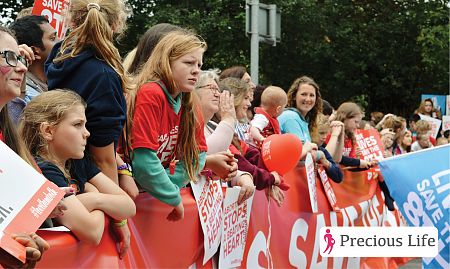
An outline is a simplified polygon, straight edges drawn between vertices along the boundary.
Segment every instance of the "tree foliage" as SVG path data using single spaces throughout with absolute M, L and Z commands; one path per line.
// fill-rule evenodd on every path
M 449 84 L 449 8 L 444 0 L 429 1 L 423 0 L 384 0 L 380 1 L 360 0 L 267 0 L 259 2 L 275 4 L 282 12 L 282 25 L 281 42 L 274 47 L 264 44 L 260 44 L 260 83 L 278 85 L 287 90 L 294 79 L 301 75 L 310 75 L 319 83 L 323 97 L 336 106 L 346 100 L 363 100 L 367 111 L 393 112 L 405 115 L 412 112 L 418 104 L 421 93 L 448 94 Z M 245 1 L 227 0 L 182 0 L 178 1 L 162 0 L 145 1 L 128 0 L 133 9 L 133 14 L 128 21 L 129 28 L 126 36 L 119 45 L 120 49 L 124 53 L 132 49 L 137 43 L 140 36 L 149 27 L 157 23 L 166 22 L 193 29 L 208 42 L 208 50 L 205 56 L 205 68 L 217 68 L 222 69 L 234 65 L 250 65 L 250 38 L 245 35 Z M 18 10 L 22 7 L 15 1 L 0 0 L 8 7 Z M 24 4 L 32 2 L 23 0 Z

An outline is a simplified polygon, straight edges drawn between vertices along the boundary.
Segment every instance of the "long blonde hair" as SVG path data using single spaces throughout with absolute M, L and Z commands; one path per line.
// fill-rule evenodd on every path
M 113 43 L 113 33 L 121 34 L 125 28 L 125 23 L 127 12 L 123 0 L 71 0 L 68 12 L 68 17 L 70 18 L 73 28 L 61 44 L 60 51 L 54 61 L 56 63 L 75 57 L 88 48 L 94 49 L 98 57 L 105 61 L 107 64 L 117 72 L 121 79 L 122 83 L 123 92 L 126 93 L 130 86 L 121 61 L 121 57 L 118 50 Z
M 65 117 L 67 111 L 77 105 L 81 105 L 86 109 L 86 104 L 80 96 L 71 90 L 63 90 L 58 89 L 46 92 L 45 92 L 32 99 L 32 101 L 23 109 L 22 119 L 19 126 L 19 132 L 26 146 L 31 153 L 43 157 L 49 156 L 53 155 L 48 150 L 48 144 L 41 133 L 40 127 L 42 123 L 46 122 L 53 126 L 58 125 Z M 67 171 L 63 171 L 66 177 L 69 176 Z
M 135 100 L 138 92 L 142 85 L 150 81 L 160 81 L 164 83 L 169 93 L 173 94 L 178 87 L 173 78 L 171 67 L 171 63 L 183 56 L 198 49 L 206 50 L 207 46 L 202 38 L 190 32 L 184 31 L 175 31 L 169 33 L 160 40 L 154 49 L 150 57 L 144 65 L 137 77 L 137 86 L 136 91 L 131 92 L 128 101 L 128 114 L 129 122 L 131 122 L 134 116 Z M 193 97 L 191 93 L 182 93 L 182 112 L 180 122 L 180 129 L 176 152 L 177 156 L 183 156 L 186 171 L 190 180 L 196 181 L 196 172 L 199 167 L 199 155 L 200 151 L 196 140 L 195 133 L 197 123 Z

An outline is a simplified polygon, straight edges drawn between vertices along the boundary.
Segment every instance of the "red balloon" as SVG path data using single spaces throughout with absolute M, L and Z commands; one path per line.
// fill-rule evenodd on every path
M 302 147 L 302 142 L 296 135 L 292 134 L 275 134 L 266 138 L 263 143 L 261 150 L 264 163 L 269 171 L 276 171 L 279 175 L 284 175 L 295 167 L 299 161 L 301 157 Z

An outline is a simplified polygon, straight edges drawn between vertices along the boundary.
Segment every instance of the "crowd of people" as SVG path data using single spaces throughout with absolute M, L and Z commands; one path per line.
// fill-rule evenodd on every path
M 356 103 L 344 102 L 336 110 L 321 96 L 319 84 L 307 75 L 295 79 L 288 91 L 276 86 L 256 86 L 244 66 L 235 66 L 222 70 L 202 70 L 207 43 L 193 31 L 169 24 L 158 24 L 147 30 L 135 48 L 123 61 L 112 39 L 124 30 L 126 17 L 125 6 L 121 0 L 72 0 L 69 10 L 70 28 L 69 34 L 61 42 L 45 17 L 29 15 L 18 18 L 8 28 L 0 26 L 0 139 L 49 180 L 61 188 L 70 187 L 71 194 L 62 200 L 63 210 L 45 222 L 44 226 L 65 225 L 81 241 L 95 245 L 99 244 L 106 224 L 110 223 L 119 243 L 118 255 L 123 258 L 130 244 L 130 232 L 126 221 L 137 213 L 133 200 L 143 191 L 174 208 L 167 216 L 168 221 L 177 221 L 185 217 L 180 191 L 202 175 L 211 180 L 221 180 L 229 186 L 240 186 L 239 204 L 252 196 L 255 190 L 265 190 L 268 196 L 281 206 L 289 186 L 277 172 L 268 170 L 262 161 L 260 149 L 265 139 L 272 134 L 294 133 L 302 142 L 301 160 L 310 153 L 316 163 L 322 165 L 331 179 L 338 183 L 343 181 L 342 165 L 365 170 L 377 162 L 360 159 L 360 150 L 355 142 L 355 130 L 373 128 L 380 132 L 385 158 L 450 142 L 448 131 L 442 133 L 436 141 L 430 136 L 431 125 L 418 114 L 441 117 L 430 99 L 424 101 L 410 119 L 374 111 L 369 122 L 363 121 L 364 111 Z M 32 266 L 48 246 L 39 236 L 25 234 L 14 237 L 29 248 L 28 263 Z M 395 208 L 386 186 L 380 183 L 390 209 Z M 9 267 L 14 263 L 2 252 L 1 264 Z M 105 222 L 106 215 L 111 221 Z

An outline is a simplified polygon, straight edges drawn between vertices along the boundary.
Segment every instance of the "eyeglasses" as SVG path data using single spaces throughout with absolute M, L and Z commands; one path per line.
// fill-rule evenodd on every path
M 4 58 L 5 58 L 7 64 L 12 67 L 17 67 L 18 63 L 21 62 L 26 68 L 28 65 L 28 63 L 24 56 L 18 55 L 12 51 L 4 50 L 6 51 L 1 51 L 0 54 Z
M 197 87 L 200 88 L 206 88 L 210 89 L 213 94 L 220 93 L 220 89 L 216 86 L 212 84 L 207 84 L 205 85 Z

